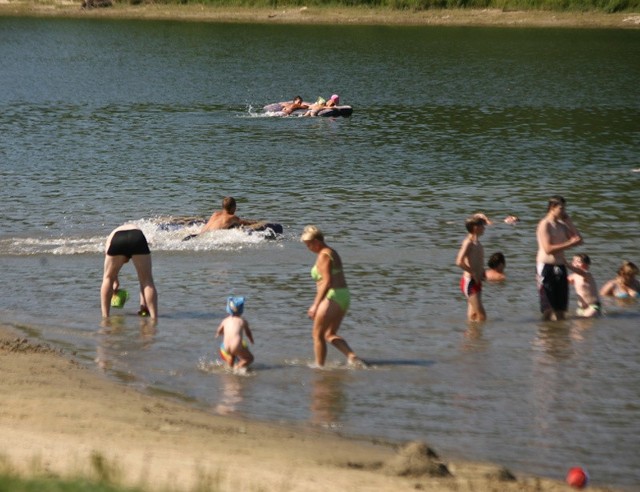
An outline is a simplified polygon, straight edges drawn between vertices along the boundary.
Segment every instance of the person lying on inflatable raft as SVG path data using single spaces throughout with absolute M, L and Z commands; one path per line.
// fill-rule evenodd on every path
M 333 94 L 328 101 L 319 96 L 315 103 L 309 103 L 303 102 L 300 96 L 296 96 L 291 102 L 283 102 L 270 104 L 264 107 L 265 112 L 277 113 L 281 116 L 288 116 L 292 115 L 310 117 L 320 116 L 331 117 L 341 116 L 346 117 L 350 116 L 353 111 L 352 106 L 343 106 L 339 105 L 340 101 L 339 95 Z
M 258 223 L 259 221 L 242 219 L 235 214 L 237 206 L 236 201 L 233 197 L 227 196 L 222 200 L 222 210 L 215 211 L 200 231 L 200 234 L 210 231 L 224 229 L 230 229 L 242 226 L 252 226 Z
M 302 116 L 309 117 L 313 117 L 317 116 L 320 111 L 327 108 L 333 108 L 337 106 L 339 102 L 339 97 L 337 94 L 333 94 L 327 102 L 323 97 L 319 97 L 315 103 L 309 106 L 307 111 Z
M 281 224 L 270 223 L 261 221 L 242 219 L 235 214 L 237 205 L 236 201 L 233 197 L 227 196 L 222 200 L 222 209 L 213 213 L 209 219 L 204 225 L 198 234 L 192 234 L 184 238 L 183 241 L 190 240 L 202 234 L 210 231 L 232 229 L 241 227 L 245 227 L 249 230 L 258 231 L 263 231 L 270 229 L 273 235 L 284 233 Z

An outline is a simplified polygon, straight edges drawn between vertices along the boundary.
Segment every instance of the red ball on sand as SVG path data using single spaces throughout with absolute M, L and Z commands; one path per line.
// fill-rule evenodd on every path
M 566 482 L 573 487 L 583 489 L 587 484 L 589 479 L 587 474 L 585 470 L 580 467 L 574 467 L 569 470 L 566 478 Z

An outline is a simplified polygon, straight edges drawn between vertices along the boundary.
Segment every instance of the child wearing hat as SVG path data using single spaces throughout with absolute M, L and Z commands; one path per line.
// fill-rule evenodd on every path
M 230 315 L 223 319 L 216 332 L 216 338 L 224 334 L 223 342 L 220 346 L 220 354 L 229 367 L 238 369 L 247 367 L 253 362 L 254 358 L 243 338 L 244 333 L 253 345 L 254 342 L 252 333 L 249 327 L 249 323 L 242 317 L 244 306 L 244 297 L 228 297 L 227 301 L 226 310 Z

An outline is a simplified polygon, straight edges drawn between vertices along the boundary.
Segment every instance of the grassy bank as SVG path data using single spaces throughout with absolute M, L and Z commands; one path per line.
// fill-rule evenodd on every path
M 130 4 L 141 4 L 150 3 L 172 5 L 194 4 L 214 7 L 277 8 L 324 7 L 343 8 L 370 8 L 407 11 L 412 11 L 462 9 L 493 9 L 507 11 L 519 10 L 558 12 L 602 12 L 606 13 L 625 12 L 634 12 L 640 10 L 640 0 L 341 0 L 196 0 L 172 0 L 162 1 L 130 0 Z
M 17 477 L 5 475 L 0 475 L 0 491 L 23 492 L 140 492 L 139 489 L 124 488 L 113 485 L 88 481 L 80 479 L 70 480 L 64 480 L 55 478 L 21 479 Z
M 249 0 L 228 0 L 224 3 L 209 4 L 188 2 L 180 3 L 176 0 L 171 3 L 149 3 L 131 4 L 127 2 L 117 1 L 106 8 L 81 8 L 83 0 L 0 0 L 0 16 L 154 20 L 167 20 L 220 23 L 249 23 L 295 25 L 365 25 L 388 26 L 467 26 L 502 27 L 639 29 L 640 25 L 640 6 L 635 12 L 608 13 L 594 10 L 588 12 L 535 10 L 512 10 L 504 8 L 466 8 L 417 10 L 375 6 L 314 6 L 310 4 L 300 7 L 290 3 L 286 5 L 276 1 L 255 0 L 265 5 L 248 7 L 239 4 Z M 115 0 L 87 0 L 91 2 L 112 2 Z

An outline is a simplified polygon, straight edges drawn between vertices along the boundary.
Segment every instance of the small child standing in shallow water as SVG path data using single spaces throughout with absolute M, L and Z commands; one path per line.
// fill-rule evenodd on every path
M 223 342 L 220 347 L 220 354 L 228 365 L 232 368 L 246 368 L 253 362 L 254 358 L 243 339 L 244 333 L 253 345 L 254 342 L 252 333 L 249 327 L 249 323 L 242 317 L 244 306 L 244 297 L 228 297 L 226 309 L 229 314 L 221 323 L 218 328 L 216 334 L 216 338 L 223 334 L 224 338 Z M 237 367 L 236 360 L 238 361 Z
M 601 315 L 601 305 L 595 280 L 592 274 L 589 270 L 590 264 L 590 259 L 588 255 L 584 254 L 578 254 L 573 257 L 572 263 L 568 268 L 573 272 L 568 278 L 569 283 L 574 285 L 578 300 L 578 306 L 576 310 L 577 317 L 593 317 Z
M 463 241 L 456 259 L 456 265 L 464 271 L 460 284 L 460 288 L 467 299 L 468 309 L 468 321 L 486 321 L 486 314 L 481 300 L 482 282 L 484 275 L 484 249 L 478 238 L 484 233 L 485 227 L 490 222 L 484 214 L 476 214 L 466 219 L 465 226 L 468 232 L 467 236 Z

